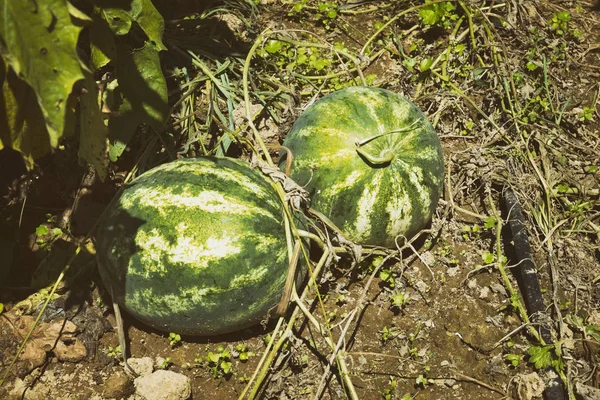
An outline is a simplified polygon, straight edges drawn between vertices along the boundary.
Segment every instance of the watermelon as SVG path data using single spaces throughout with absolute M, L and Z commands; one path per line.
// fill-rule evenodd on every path
M 432 216 L 442 192 L 444 167 L 440 142 L 432 126 L 422 112 L 408 100 L 388 90 L 366 87 L 350 87 L 332 93 L 322 98 L 306 109 L 294 124 L 283 143 L 292 152 L 291 178 L 310 192 L 311 207 L 326 216 L 350 239 L 358 244 L 395 247 L 395 239 L 400 235 L 409 238 L 425 227 Z M 282 152 L 280 167 L 285 164 L 287 156 Z
M 182 159 L 161 165 L 143 174 L 126 186 L 119 197 L 107 210 L 97 234 L 97 258 L 101 277 L 116 302 L 136 318 L 159 330 L 191 335 L 212 335 L 233 332 L 263 321 L 281 299 L 289 265 L 282 205 L 270 179 L 240 160 L 207 157 L 195 159 Z

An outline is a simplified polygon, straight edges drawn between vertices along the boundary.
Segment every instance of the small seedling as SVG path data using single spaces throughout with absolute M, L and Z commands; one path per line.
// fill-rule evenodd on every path
M 484 222 L 484 226 L 486 229 L 490 229 L 496 226 L 497 222 L 497 221 L 496 217 L 492 216 L 488 216 L 485 220 Z
M 172 348 L 175 347 L 180 344 L 181 340 L 181 336 L 180 335 L 173 332 L 171 332 L 168 337 L 169 343 Z
M 327 312 L 327 319 L 330 323 L 336 319 L 338 315 L 338 308 L 331 310 Z
M 381 394 L 383 399 L 388 400 L 390 400 L 394 398 L 394 393 L 397 386 L 397 382 L 394 378 L 390 378 L 388 385 L 388 388 L 384 389 L 380 394 Z
M 336 299 L 335 303 L 340 306 L 346 304 L 348 300 L 344 294 L 339 294 Z
M 117 358 L 121 356 L 121 350 L 119 345 L 118 345 L 115 347 L 109 346 L 107 352 L 106 351 L 107 356 Z
M 516 368 L 522 360 L 523 357 L 521 355 L 509 353 L 510 354 L 505 354 L 504 357 L 507 361 L 511 363 L 512 367 Z
M 568 24 L 571 19 L 571 15 L 569 11 L 561 11 L 559 12 L 555 12 L 552 17 L 550 21 L 550 29 L 556 33 L 556 34 L 561 36 L 565 34 L 568 30 Z
M 266 335 L 263 338 L 263 342 L 265 346 L 269 346 L 268 345 L 272 338 L 271 334 L 270 333 Z
M 302 366 L 306 366 L 308 365 L 309 357 L 307 354 L 303 354 L 305 355 L 302 355 L 301 360 L 301 364 Z
M 493 254 L 488 251 L 484 251 L 481 255 L 482 260 L 484 263 L 485 264 L 491 264 L 494 262 L 495 258 L 494 254 Z
M 247 346 L 243 343 L 236 344 L 235 351 L 240 361 L 244 362 L 248 360 L 251 357 L 255 356 L 255 353 L 248 350 Z
M 542 369 L 552 367 L 558 372 L 564 369 L 564 363 L 560 354 L 559 343 L 554 345 L 532 346 L 528 349 L 529 358 L 528 362 L 534 365 L 535 369 Z
M 40 245 L 40 248 L 46 248 L 49 250 L 52 243 L 57 237 L 63 234 L 63 232 L 60 228 L 56 227 L 51 230 L 46 224 L 42 224 L 37 227 L 35 231 L 37 244 Z M 47 222 L 51 224 L 54 223 L 54 217 L 50 215 L 47 215 Z
M 332 29 L 332 22 L 337 18 L 338 14 L 338 5 L 332 2 L 319 2 L 318 7 L 318 11 L 315 16 L 323 25 L 328 30 Z
M 584 106 L 582 110 L 579 115 L 579 120 L 583 122 L 588 122 L 593 120 L 594 112 L 595 111 L 593 107 L 588 106 Z
M 219 346 L 216 352 L 209 351 L 205 359 L 209 367 L 213 374 L 213 378 L 226 377 L 231 376 L 232 372 L 232 364 L 230 360 L 231 355 L 229 350 L 225 349 L 223 346 Z
M 296 14 L 300 13 L 304 9 L 308 2 L 308 0 L 302 0 L 294 3 L 294 5 L 292 9 L 288 14 L 289 17 L 293 17 Z
M 385 325 L 381 331 L 380 330 L 381 338 L 384 343 L 390 340 L 397 338 L 400 334 L 400 333 L 397 328 L 393 327 L 389 328 Z
M 385 284 L 391 288 L 395 288 L 395 282 L 394 273 L 389 269 L 382 269 L 379 274 L 379 277 L 383 284 Z
M 168 368 L 172 363 L 172 357 L 167 357 L 167 358 L 163 360 L 159 367 L 159 369 L 163 369 L 164 370 Z
M 419 16 L 423 24 L 432 26 L 435 25 L 447 28 L 451 27 L 451 22 L 458 19 L 458 15 L 454 12 L 456 8 L 451 2 L 439 3 L 431 4 L 420 9 L 419 12 Z M 431 2 L 430 0 L 425 2 Z
M 463 232 L 462 236 L 464 240 L 474 239 L 478 238 L 481 232 L 481 227 L 478 225 L 468 226 L 470 225 L 464 225 L 462 228 L 462 232 Z
M 424 388 L 426 387 L 428 383 L 428 379 L 422 374 L 416 378 L 416 385 Z
M 566 318 L 567 323 L 573 328 L 574 328 L 582 333 L 585 339 L 592 338 L 599 342 L 600 342 L 600 325 L 591 324 L 585 319 L 577 315 L 569 314 Z
M 400 292 L 390 296 L 391 308 L 394 309 L 399 310 L 404 308 L 409 301 L 410 297 L 409 294 Z

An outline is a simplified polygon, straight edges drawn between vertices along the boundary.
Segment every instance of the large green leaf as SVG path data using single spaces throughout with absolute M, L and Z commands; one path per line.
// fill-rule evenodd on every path
M 108 128 L 104 123 L 100 108 L 98 92 L 96 83 L 90 73 L 85 79 L 86 92 L 80 96 L 80 133 L 79 158 L 94 166 L 101 181 L 105 180 L 108 169 Z
M 32 88 L 25 82 L 17 77 L 13 70 L 9 69 L 0 56 L 0 83 L 1 87 L 0 96 L 0 148 L 12 148 L 23 153 L 30 167 L 33 165 L 33 160 L 46 154 L 51 150 L 48 132 L 43 114 L 36 100 L 36 95 Z
M 63 134 L 67 106 L 67 100 L 75 82 L 83 78 L 81 67 L 76 51 L 76 44 L 81 28 L 72 24 L 66 0 L 44 0 L 30 1 L 0 0 L 0 34 L 5 46 L 5 54 L 9 63 L 16 73 L 33 88 L 45 119 L 50 145 L 55 148 Z
M 89 28 L 89 33 L 91 56 L 91 65 L 96 70 L 108 64 L 112 60 L 116 58 L 116 52 L 114 36 L 105 20 L 101 18 L 96 18 Z
M 116 115 L 109 121 L 110 141 L 111 145 L 110 154 L 110 159 L 115 162 L 131 139 L 140 124 L 145 123 L 158 130 L 163 127 L 169 112 L 167 89 L 166 82 L 160 66 L 159 49 L 151 42 L 146 42 L 143 48 L 132 50 L 128 46 L 122 43 L 117 45 L 116 73 L 119 84 L 119 91 L 122 98 L 122 102 Z
M 164 26 L 164 21 L 162 16 L 154 6 L 151 0 L 132 0 L 129 9 L 119 8 L 106 8 L 102 9 L 102 13 L 114 34 L 119 35 L 124 35 L 129 33 L 133 21 L 137 22 L 142 29 L 151 41 L 154 42 L 159 50 L 167 50 L 162 41 Z

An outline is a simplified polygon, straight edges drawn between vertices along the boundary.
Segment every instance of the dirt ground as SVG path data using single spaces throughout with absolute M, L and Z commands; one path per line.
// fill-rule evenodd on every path
M 323 399 L 352 398 L 339 363 L 328 368 L 331 352 L 327 339 L 343 343 L 342 355 L 357 399 L 540 399 L 553 365 L 565 375 L 564 392 L 579 399 L 600 399 L 600 301 L 600 10 L 589 1 L 465 2 L 484 13 L 473 16 L 474 30 L 465 22 L 450 39 L 455 20 L 447 12 L 448 26 L 427 26 L 420 23 L 418 10 L 400 17 L 373 42 L 373 52 L 382 51 L 364 66 L 364 76 L 372 76 L 373 84 L 404 94 L 426 112 L 435 126 L 443 146 L 447 178 L 444 194 L 428 230 L 416 243 L 379 266 L 377 257 L 365 250 L 359 266 L 344 256 L 319 277 L 319 297 L 312 289 L 305 303 L 322 326 L 330 327 L 325 336 L 303 317 L 297 318 L 287 342 L 273 360 L 257 396 L 266 399 L 312 399 L 323 385 Z M 110 179 L 103 183 L 78 164 L 76 143 L 70 142 L 40 163 L 37 169 L 6 185 L 0 228 L 13 233 L 2 235 L 0 244 L 15 250 L 0 272 L 5 281 L 0 296 L 5 311 L 0 316 L 0 373 L 4 374 L 37 315 L 53 281 L 70 260 L 77 240 L 84 239 L 135 163 L 143 145 L 141 138 L 115 166 Z M 0 390 L 0 399 L 88 399 L 135 398 L 133 383 L 120 363 L 116 325 L 111 303 L 96 271 L 93 240 L 88 241 L 71 265 L 19 360 L 12 366 Z M 276 323 L 217 338 L 169 337 L 125 316 L 131 358 L 151 357 L 158 367 L 189 376 L 193 399 L 234 399 L 239 398 L 260 362 Z M 309 30 L 329 43 L 340 43 L 356 54 L 378 28 L 410 6 L 376 1 L 339 9 L 339 15 L 327 21 L 305 11 L 292 14 L 292 2 L 261 1 L 252 31 L 236 34 L 224 2 L 220 16 L 234 34 L 236 51 L 247 51 L 258 33 L 267 27 L 280 31 Z M 518 265 L 509 231 L 497 232 L 492 216 L 503 215 L 503 194 L 508 187 L 515 191 L 522 207 L 547 316 L 525 325 L 513 302 L 520 291 L 512 272 Z M 268 117 L 260 127 L 273 144 L 281 141 L 298 113 L 319 91 L 299 82 L 286 81 L 295 92 L 288 110 L 280 111 L 278 122 Z M 535 368 L 535 350 L 541 347 L 528 329 L 549 331 L 555 346 L 546 351 L 550 368 Z M 249 73 L 267 76 L 288 65 L 286 57 L 272 53 L 260 57 Z M 447 51 L 453 55 L 439 61 L 449 77 L 410 65 L 435 58 Z M 570 18 L 562 35 L 551 25 L 558 12 L 568 12 Z M 497 266 L 499 254 L 507 255 L 506 280 Z M 216 364 L 207 360 L 210 354 L 222 354 Z M 223 369 L 221 361 L 231 362 L 230 370 Z M 462 51 L 448 44 L 465 44 Z M 56 234 L 55 227 L 70 234 Z M 519 110 L 518 118 L 507 114 Z M 298 33 L 294 40 L 307 40 Z

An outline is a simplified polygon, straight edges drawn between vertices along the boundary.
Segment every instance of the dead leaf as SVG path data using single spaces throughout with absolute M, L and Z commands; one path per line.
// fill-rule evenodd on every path
M 19 357 L 19 361 L 28 363 L 28 372 L 42 365 L 46 361 L 47 353 L 53 351 L 56 356 L 60 361 L 77 362 L 85 358 L 87 354 L 86 348 L 81 340 L 74 336 L 79 332 L 79 328 L 71 321 L 58 320 L 50 322 L 40 322 L 35 328 L 23 351 Z M 5 325 L 11 328 L 18 341 L 22 341 L 30 330 L 36 319 L 32 316 L 18 316 L 11 311 L 2 315 L 7 319 L 3 320 Z

